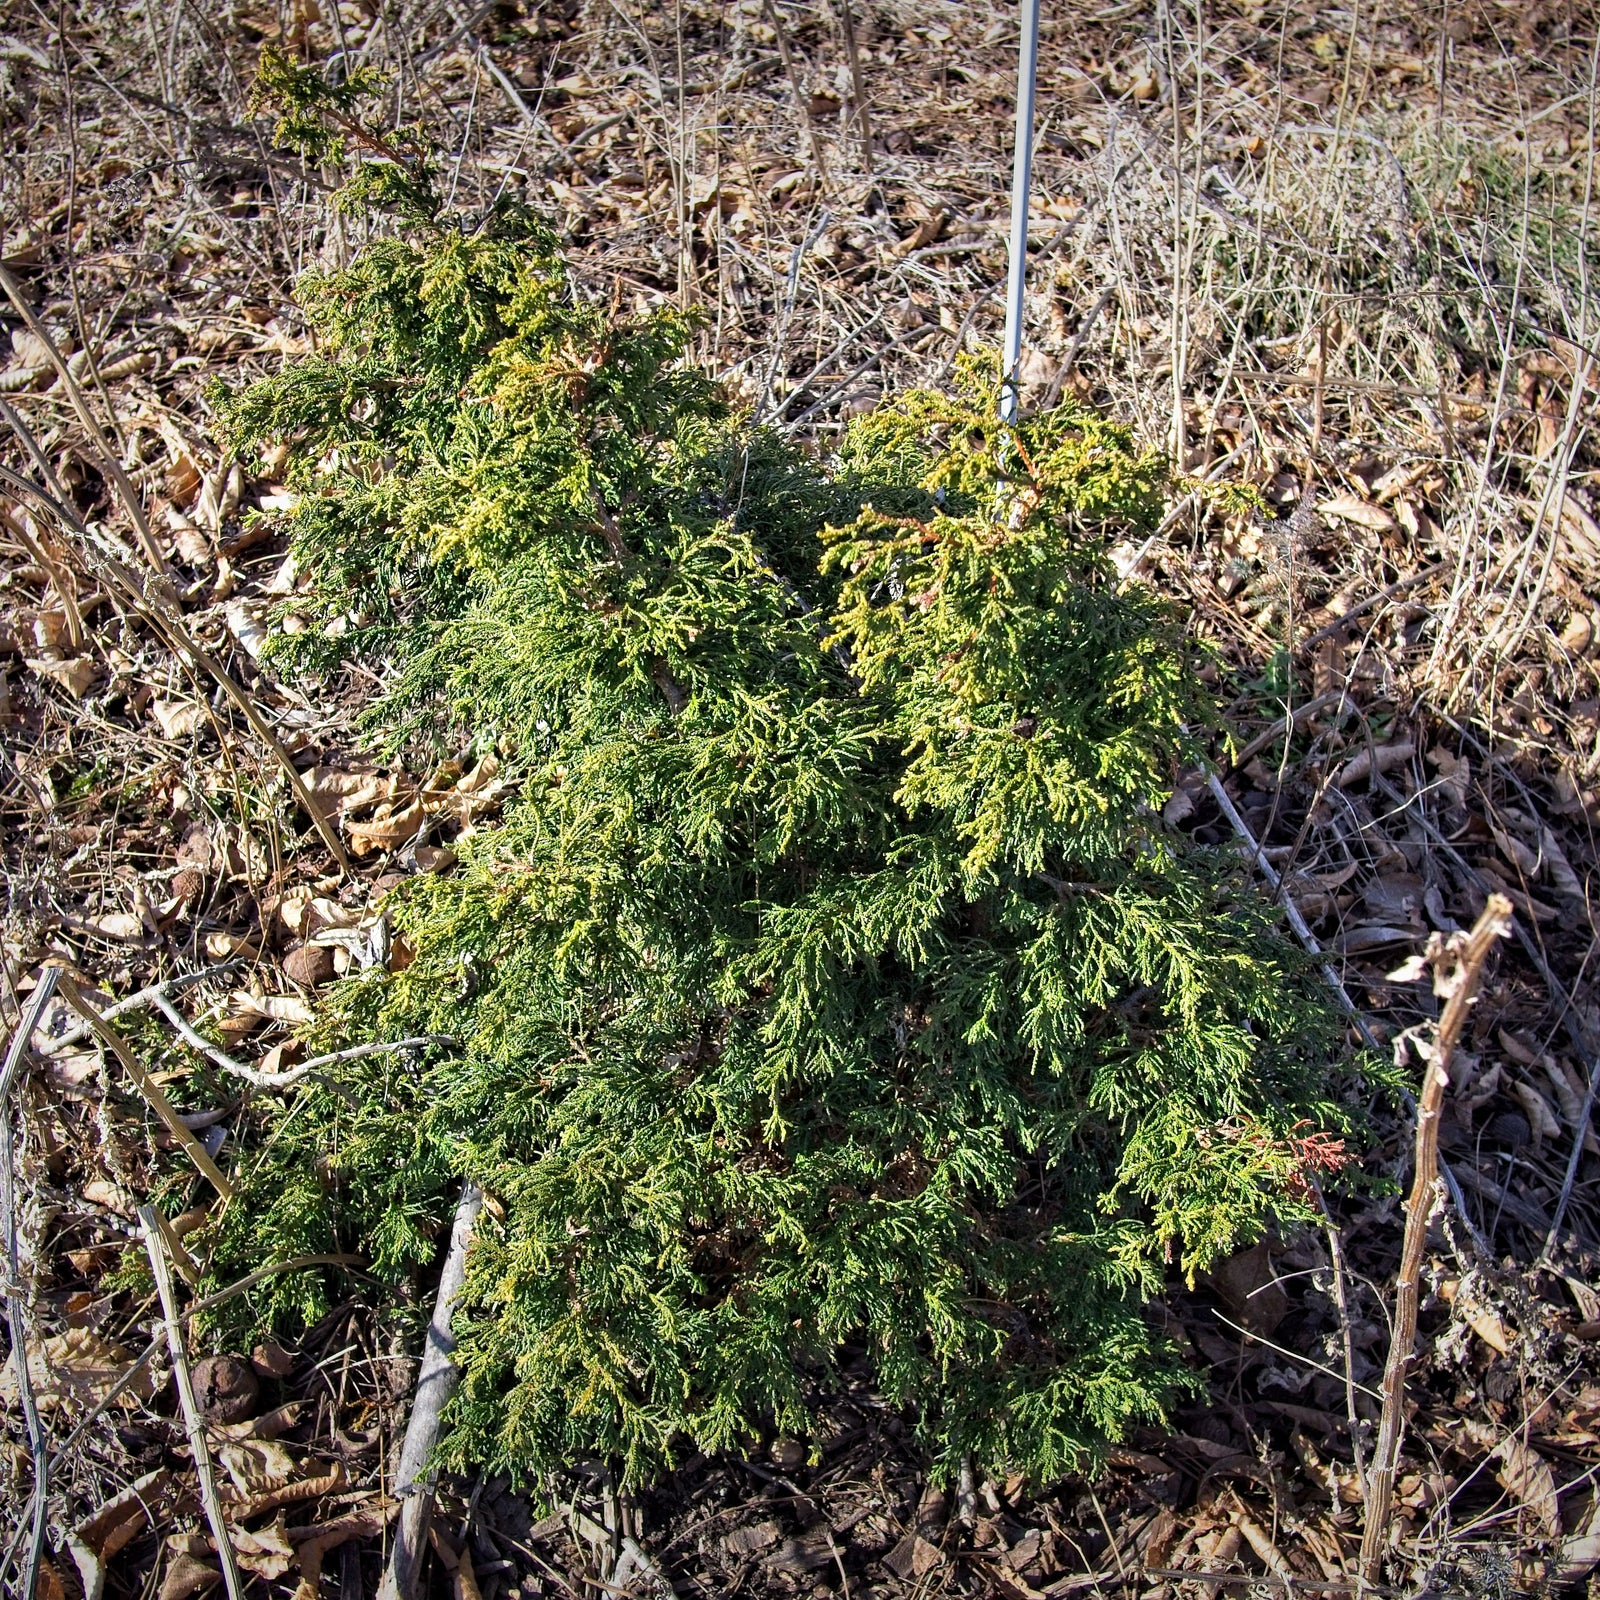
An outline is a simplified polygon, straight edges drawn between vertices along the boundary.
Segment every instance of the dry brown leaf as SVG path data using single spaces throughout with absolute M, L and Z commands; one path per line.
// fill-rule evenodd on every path
M 187 508 L 192 504 L 202 485 L 203 475 L 192 453 L 174 437 L 168 441 L 169 463 L 164 475 L 164 490 L 169 499 L 177 506 Z
M 326 929 L 354 929 L 359 922 L 358 916 L 332 899 L 315 896 L 309 888 L 298 888 L 287 893 L 279 904 L 277 914 L 286 929 L 298 938 L 309 939 Z
M 1470 759 L 1463 755 L 1458 757 L 1442 747 L 1436 747 L 1428 752 L 1427 761 L 1438 769 L 1440 786 L 1455 805 L 1464 806 L 1469 796 L 1471 780 Z
M 1550 1467 L 1532 1448 L 1514 1435 L 1502 1442 L 1495 1454 L 1500 1464 L 1495 1474 L 1500 1484 L 1532 1514 L 1541 1537 L 1560 1538 L 1562 1531 L 1555 1479 Z
M 471 794 L 478 793 L 488 788 L 500 771 L 500 762 L 492 753 L 483 757 L 467 772 L 462 776 L 455 786 L 458 791 Z
M 247 990 L 237 990 L 230 996 L 235 1013 L 292 1025 L 304 1024 L 312 1019 L 312 1009 L 302 998 L 292 995 L 256 995 Z
M 900 1541 L 883 1559 L 883 1564 L 903 1579 L 921 1578 L 944 1560 L 938 1547 L 918 1533 L 912 1532 L 905 1535 Z
M 1582 655 L 1587 652 L 1595 637 L 1595 624 L 1591 615 L 1582 611 L 1574 611 L 1568 619 L 1560 636 L 1560 642 L 1564 648 L 1576 655 Z
M 11 342 L 14 358 L 21 366 L 46 367 L 53 365 L 49 351 L 43 339 L 36 333 L 24 326 L 18 326 L 11 331 Z M 51 335 L 61 355 L 69 355 L 74 349 L 73 339 L 65 329 L 56 328 Z
M 104 1566 L 134 1538 L 142 1535 L 149 1527 L 157 1526 L 173 1500 L 183 1491 L 180 1482 L 163 1466 L 139 1478 L 77 1525 L 69 1545 L 87 1593 L 98 1593 L 104 1583 Z
M 904 256 L 937 242 L 944 230 L 946 216 L 943 210 L 939 210 L 919 221 L 913 232 L 896 246 L 894 254 Z
M 1402 495 L 1395 500 L 1395 515 L 1401 525 L 1421 544 L 1430 545 L 1438 541 L 1441 536 L 1439 525 L 1434 521 L 1420 501 L 1408 495 Z
M 1588 896 L 1584 882 L 1575 871 L 1552 830 L 1541 822 L 1539 826 L 1540 850 L 1543 861 L 1545 880 L 1558 895 L 1586 905 Z
M 1331 517 L 1350 522 L 1378 532 L 1389 531 L 1396 526 L 1394 517 L 1382 507 L 1368 502 L 1345 492 L 1319 504 L 1318 510 L 1325 517 Z
M 1372 881 L 1365 889 L 1362 902 L 1367 913 L 1378 920 L 1411 925 L 1417 931 L 1422 931 L 1421 913 L 1425 885 L 1419 876 L 1406 873 L 1385 873 Z
M 1554 1576 L 1557 1583 L 1563 1586 L 1579 1584 L 1600 1562 L 1600 1498 L 1596 1498 L 1584 1531 L 1565 1540 L 1561 1548 L 1561 1562 Z
M 1237 1321 L 1251 1332 L 1269 1335 L 1289 1312 L 1289 1301 L 1273 1264 L 1271 1244 L 1263 1241 L 1221 1263 L 1207 1275 L 1207 1279 Z
M 214 564 L 215 551 L 207 535 L 177 506 L 169 504 L 165 509 L 165 518 L 173 536 L 173 544 L 184 563 L 193 567 L 206 568 Z
M 428 816 L 421 800 L 417 799 L 392 815 L 366 822 L 347 823 L 346 833 L 352 850 L 358 857 L 396 848 L 416 837 L 427 823 Z
M 1479 866 L 1478 873 L 1488 891 L 1504 894 L 1519 912 L 1541 924 L 1547 924 L 1556 921 L 1562 914 L 1557 908 L 1525 893 L 1518 887 L 1510 883 L 1490 866 L 1484 864 Z
M 1561 555 L 1590 564 L 1600 563 L 1600 525 L 1571 493 L 1564 495 L 1561 504 L 1557 550 Z
M 188 737 L 207 720 L 207 708 L 196 702 L 178 698 L 174 699 L 157 699 L 151 702 L 150 711 L 165 737 L 175 740 Z
M 60 1574 L 53 1561 L 47 1555 L 41 1557 L 34 1593 L 33 1600 L 66 1600 L 66 1590 Z
M 69 1329 L 65 1333 L 28 1344 L 28 1371 L 40 1411 L 96 1406 L 131 1366 L 132 1357 L 125 1347 L 88 1329 Z M 19 1403 L 15 1351 L 0 1371 L 0 1401 L 8 1410 Z M 130 1382 L 120 1401 L 130 1406 L 151 1398 L 156 1390 L 147 1367 Z
M 1335 939 L 1333 947 L 1342 953 L 1348 954 L 1410 943 L 1420 936 L 1417 927 L 1406 927 L 1384 924 L 1366 924 L 1347 929 Z M 1398 979 L 1394 981 L 1415 981 Z
M 270 1581 L 282 1576 L 296 1560 L 295 1551 L 288 1538 L 285 1511 L 279 1510 L 275 1518 L 264 1528 L 254 1530 L 232 1529 L 231 1538 L 240 1565 L 248 1571 Z
M 1561 1125 L 1549 1103 L 1532 1083 L 1521 1079 L 1512 1083 L 1512 1092 L 1527 1116 L 1531 1128 L 1533 1145 L 1536 1151 L 1546 1139 L 1557 1140 L 1561 1138 Z
M 197 518 L 214 533 L 220 532 L 222 525 L 237 509 L 243 491 L 243 479 L 239 465 L 223 462 L 215 474 L 206 476 L 201 484 L 195 511 Z M 230 615 L 229 626 L 234 626 Z
M 1511 834 L 1491 823 L 1491 831 L 1497 847 L 1504 858 L 1519 871 L 1530 878 L 1536 877 L 1540 866 L 1539 853 Z
M 1532 1039 L 1522 1032 L 1499 1029 L 1496 1034 L 1501 1047 L 1512 1061 L 1521 1066 L 1531 1067 L 1540 1063 L 1542 1053 Z
M 92 1179 L 83 1185 L 81 1196 L 88 1203 L 106 1208 L 121 1216 L 131 1218 L 137 1214 L 137 1204 L 118 1184 L 104 1179 Z
M 185 1550 L 177 1550 L 171 1556 L 156 1600 L 186 1600 L 207 1590 L 220 1581 L 222 1575 L 219 1567 Z
M 57 650 L 67 640 L 69 629 L 65 612 L 59 609 L 47 608 L 31 613 L 31 632 L 34 645 L 42 651 Z
M 373 773 L 353 773 L 329 767 L 316 767 L 302 775 L 306 786 L 315 799 L 333 801 L 338 812 L 342 814 L 393 798 L 396 787 L 392 779 Z
M 96 663 L 88 656 L 66 657 L 25 657 L 27 666 L 40 675 L 48 678 L 64 687 L 74 699 L 82 699 L 95 680 L 99 670 Z
M 268 636 L 265 628 L 249 603 L 241 600 L 229 602 L 224 608 L 224 618 L 229 631 L 252 660 L 259 660 L 268 642 Z
M 352 930 L 357 928 L 360 919 L 356 913 L 327 897 L 315 897 L 308 902 L 305 908 L 302 929 L 303 937 L 310 938 L 331 930 Z

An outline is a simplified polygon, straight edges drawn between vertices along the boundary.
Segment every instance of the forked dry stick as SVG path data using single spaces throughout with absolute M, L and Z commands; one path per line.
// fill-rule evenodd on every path
M 230 1600 L 242 1600 L 242 1582 L 217 1488 L 203 1420 L 189 1371 L 177 1306 L 159 1222 L 151 1206 L 140 1206 L 139 1213 L 163 1315 L 167 1339 L 189 1443 L 196 1468 L 203 1506 L 219 1555 L 225 1587 Z
M 1512 932 L 1512 904 L 1505 896 L 1492 893 L 1470 933 L 1454 935 L 1438 949 L 1433 962 L 1435 990 L 1446 1002 L 1418 1098 L 1413 1183 L 1408 1201 L 1400 1265 L 1396 1283 L 1392 1338 L 1383 1383 L 1381 1416 L 1366 1496 L 1366 1513 L 1358 1571 L 1363 1584 L 1375 1584 L 1381 1575 L 1388 1534 L 1396 1472 L 1404 1426 L 1403 1405 L 1407 1374 L 1413 1357 L 1418 1317 L 1420 1280 L 1430 1215 L 1434 1209 L 1440 1176 L 1438 1150 L 1439 1121 L 1453 1056 L 1493 944 Z

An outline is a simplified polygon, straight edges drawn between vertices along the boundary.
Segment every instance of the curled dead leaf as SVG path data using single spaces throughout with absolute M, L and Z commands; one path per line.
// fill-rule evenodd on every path
M 115 912 L 94 919 L 92 927 L 107 939 L 124 943 L 135 943 L 144 941 L 145 931 L 141 918 L 131 913 Z
M 312 1020 L 313 1012 L 306 1000 L 294 995 L 257 995 L 247 990 L 235 990 L 230 998 L 234 1011 L 241 1015 L 293 1025 L 303 1024 Z
M 418 847 L 414 854 L 418 870 L 424 873 L 443 873 L 456 863 L 457 856 L 455 851 L 446 846 L 424 846 Z
M 314 798 L 320 801 L 331 801 L 340 815 L 393 798 L 395 790 L 394 780 L 374 773 L 359 773 L 319 765 L 302 775 L 307 788 Z
M 1338 787 L 1346 788 L 1376 773 L 1386 773 L 1410 761 L 1415 753 L 1415 743 L 1408 739 L 1384 745 L 1364 747 L 1342 768 L 1335 781 Z
M 1530 1082 L 1519 1079 L 1511 1085 L 1513 1094 L 1527 1115 L 1532 1135 L 1533 1148 L 1537 1151 L 1546 1139 L 1559 1140 L 1561 1136 L 1561 1125 L 1549 1103 L 1538 1089 Z

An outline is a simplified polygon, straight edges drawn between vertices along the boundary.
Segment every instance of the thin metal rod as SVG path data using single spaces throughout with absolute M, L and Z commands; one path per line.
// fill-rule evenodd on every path
M 1008 425 L 1015 421 L 1019 406 L 1019 382 L 1033 140 L 1040 0 L 1021 0 L 1021 31 L 1016 106 L 1016 122 L 1002 379 L 1000 418 Z

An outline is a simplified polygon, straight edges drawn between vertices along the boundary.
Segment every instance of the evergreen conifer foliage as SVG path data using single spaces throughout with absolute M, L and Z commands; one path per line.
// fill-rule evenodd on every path
M 621 317 L 576 293 L 548 230 L 520 206 L 463 220 L 425 191 L 351 266 L 302 284 L 319 352 L 226 399 L 230 443 L 242 453 L 286 441 L 302 498 L 289 520 L 312 624 L 279 645 L 291 665 L 313 672 L 354 651 L 386 674 L 370 720 L 390 740 L 468 733 L 505 753 L 519 784 L 502 826 L 462 841 L 453 874 L 409 879 L 388 901 L 412 962 L 335 986 L 318 1025 L 337 1044 L 437 1032 L 458 1041 L 416 1070 L 373 1057 L 283 1103 L 249 1188 L 212 1240 L 219 1277 L 275 1254 L 356 1246 L 389 1275 L 428 1261 L 463 1171 L 490 1195 L 458 1321 L 464 1374 L 449 1451 L 522 1477 L 601 1456 L 640 1481 L 684 1449 L 739 1447 L 763 1427 L 805 1436 L 818 1394 L 864 1358 L 882 1394 L 911 1408 L 934 1459 L 1057 1475 L 1162 1406 L 1184 1377 L 1140 1313 L 1172 1258 L 1194 1270 L 1298 1208 L 1305 1129 L 1333 1127 L 1337 1030 L 1233 860 L 1194 849 L 1163 826 L 1159 811 L 1192 727 L 1212 715 L 1177 618 L 1145 589 L 1118 582 L 1105 547 L 1159 514 L 1162 469 L 1111 422 L 1071 404 L 1000 433 L 991 371 L 968 367 L 961 394 L 910 393 L 857 421 L 826 462 L 739 417 L 684 355 L 689 327 L 675 312 Z M 430 183 L 422 163 L 371 134 L 384 196 Z M 318 79 L 280 62 L 277 94 L 318 122 Z M 316 1304 L 257 1299 L 260 1315 L 315 1314 Z

